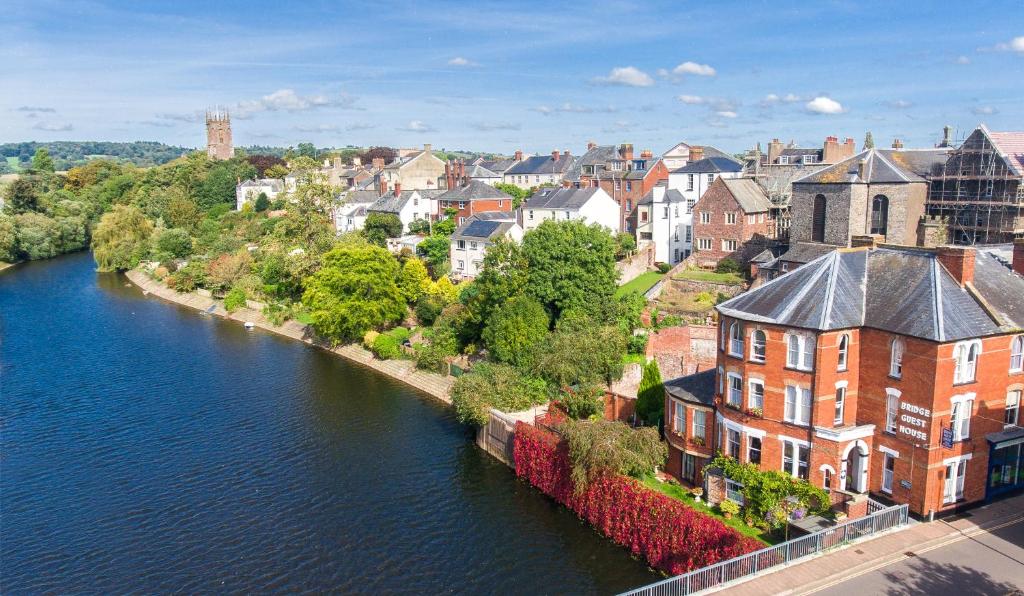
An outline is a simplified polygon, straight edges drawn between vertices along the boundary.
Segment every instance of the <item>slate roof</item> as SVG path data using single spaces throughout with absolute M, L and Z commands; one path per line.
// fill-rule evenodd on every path
M 728 179 L 724 178 L 718 178 L 725 185 L 745 213 L 758 213 L 768 211 L 774 206 L 761 186 L 756 183 L 753 179 L 747 178 Z
M 729 157 L 714 156 L 716 157 L 704 157 L 703 159 L 689 163 L 673 171 L 675 173 L 720 173 L 724 172 L 733 173 L 742 171 L 742 164 Z
M 466 220 L 476 218 L 474 219 L 497 221 L 506 221 L 515 222 L 517 221 L 517 217 L 516 213 L 511 211 L 507 212 L 503 211 L 485 211 L 481 212 L 475 213 Z
M 493 160 L 484 160 L 479 165 L 487 169 L 500 175 L 506 172 L 510 168 L 518 162 L 514 159 L 510 158 L 509 159 Z
M 500 178 L 502 175 L 481 165 L 470 165 L 466 170 L 465 177 L 474 178 Z
M 659 194 L 657 203 L 667 203 L 669 204 L 682 203 L 686 201 L 685 197 L 676 189 L 669 189 L 662 191 L 665 187 L 656 186 L 643 196 L 637 204 L 640 205 L 655 203 L 655 193 Z
M 390 192 L 380 197 L 366 209 L 371 212 L 400 213 L 401 210 L 417 191 L 402 191 L 400 196 L 395 196 L 394 192 Z
M 532 209 L 579 209 L 597 193 L 602 191 L 598 188 L 593 187 L 582 189 L 557 187 L 541 189 L 526 201 L 527 206 Z
M 921 177 L 926 178 L 933 176 L 941 175 L 943 167 L 949 156 L 952 148 L 936 148 L 932 149 L 908 149 L 904 150 L 882 149 L 876 151 L 885 156 L 889 161 L 899 166 L 904 170 L 908 170 Z
M 473 216 L 464 221 L 455 231 L 452 236 L 453 239 L 474 240 L 492 240 L 504 236 L 512 227 L 516 225 L 516 221 L 489 219 L 491 218 L 480 218 Z
M 1024 291 L 1024 277 L 1008 272 L 1007 267 L 983 250 L 976 251 L 975 281 L 972 287 L 962 288 L 939 262 L 934 251 L 886 246 L 867 249 L 843 249 L 832 251 L 787 274 L 720 304 L 715 308 L 724 314 L 744 320 L 826 331 L 862 326 L 929 340 L 944 342 L 1003 333 L 1024 326 L 1024 307 L 1020 304 Z M 994 319 L 982 304 L 988 304 L 999 314 Z
M 238 186 L 241 188 L 248 188 L 269 186 L 273 192 L 282 192 L 284 189 L 284 180 L 273 178 L 264 178 L 262 179 L 252 179 L 241 182 Z
M 797 242 L 790 245 L 789 250 L 778 257 L 778 260 L 805 264 L 814 260 L 839 248 L 834 245 L 812 242 Z
M 830 166 L 821 169 L 793 181 L 793 184 L 837 184 L 860 183 L 901 183 L 924 182 L 924 178 L 914 171 L 920 164 L 912 167 L 909 154 L 914 152 L 887 151 L 871 148 Z M 863 178 L 859 173 L 860 161 L 865 161 Z M 899 155 L 893 157 L 894 153 Z
M 377 201 L 380 197 L 378 190 L 352 190 L 345 194 L 345 200 L 349 203 L 371 203 Z
M 513 197 L 502 191 L 480 180 L 470 180 L 467 184 L 448 190 L 437 196 L 437 200 L 454 201 L 467 201 L 493 199 L 511 200 Z
M 576 161 L 577 157 L 560 154 L 558 161 L 554 160 L 552 155 L 545 155 L 529 157 L 517 163 L 504 172 L 505 174 L 514 175 L 555 174 L 562 174 L 567 172 L 572 169 Z
M 712 407 L 715 388 L 715 369 L 711 368 L 705 371 L 667 381 L 663 383 L 666 393 L 670 396 L 691 403 Z

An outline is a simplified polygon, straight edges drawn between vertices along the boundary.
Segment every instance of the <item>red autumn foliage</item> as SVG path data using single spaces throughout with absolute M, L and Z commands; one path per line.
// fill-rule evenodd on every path
M 651 566 L 673 575 L 677 575 L 764 548 L 760 542 L 741 535 L 718 520 L 697 511 L 677 500 L 647 488 L 634 479 L 623 476 L 608 474 L 591 481 L 585 490 L 578 494 L 574 491 L 566 443 L 552 433 L 520 422 L 516 426 L 513 454 L 517 475 L 578 514 L 615 542 L 631 550 L 634 555 L 643 556 Z

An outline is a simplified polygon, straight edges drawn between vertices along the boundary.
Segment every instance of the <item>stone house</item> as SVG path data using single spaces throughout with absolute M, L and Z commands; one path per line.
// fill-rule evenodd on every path
M 558 187 L 556 188 L 541 188 L 520 207 L 520 219 L 525 233 L 539 226 L 543 221 L 551 219 L 556 221 L 581 220 L 587 223 L 598 223 L 614 234 L 619 232 L 620 211 L 618 205 L 603 189 L 594 187 L 582 189 Z
M 515 220 L 515 214 L 505 211 L 495 211 L 493 212 L 480 212 L 470 216 L 458 227 L 451 237 L 450 254 L 451 269 L 453 276 L 460 278 L 472 278 L 479 274 L 487 249 L 501 237 L 517 242 L 522 242 L 523 230 Z
M 236 209 L 241 210 L 245 204 L 255 201 L 263 192 L 271 202 L 286 190 L 282 179 L 263 178 L 242 181 L 236 187 Z
M 717 178 L 693 207 L 693 254 L 691 258 L 699 267 L 715 267 L 722 258 L 731 257 L 742 265 L 767 248 L 775 233 L 775 223 L 771 214 L 772 204 L 762 188 L 750 178 L 733 179 Z
M 380 179 L 392 188 L 398 185 L 408 190 L 433 190 L 444 188 L 445 162 L 434 155 L 430 144 L 424 144 L 423 150 L 403 151 L 403 155 L 391 163 L 384 166 L 379 175 Z

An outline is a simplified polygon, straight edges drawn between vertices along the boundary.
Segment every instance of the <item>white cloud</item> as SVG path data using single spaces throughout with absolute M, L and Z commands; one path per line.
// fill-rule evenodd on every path
M 890 101 L 885 104 L 894 109 L 906 109 L 912 107 L 913 103 L 906 100 L 900 99 L 898 100 Z
M 404 127 L 398 128 L 397 130 L 420 133 L 436 132 L 436 129 L 425 123 L 419 120 L 412 120 Z
M 990 106 L 976 106 L 971 109 L 971 112 L 975 115 L 987 116 L 988 115 L 994 115 L 999 113 L 998 109 L 994 107 Z
M 967 56 L 963 55 L 962 55 L 955 59 L 954 63 L 960 65 L 966 65 L 971 63 L 971 61 Z
M 699 76 L 716 76 L 716 70 L 708 64 L 699 64 L 691 61 L 687 61 L 680 64 L 673 69 L 672 73 L 676 75 L 687 75 L 687 74 Z
M 689 105 L 700 105 L 705 103 L 706 99 L 700 96 L 690 95 L 678 95 L 678 100 L 683 103 Z
M 726 110 L 724 111 L 719 111 L 715 112 L 717 116 L 731 119 L 735 118 L 739 115 L 734 111 L 730 111 Z
M 503 130 L 508 131 L 517 131 L 521 129 L 521 125 L 516 123 L 504 122 L 479 122 L 471 124 L 471 127 L 480 131 L 499 131 Z
M 22 112 L 37 113 L 54 113 L 56 112 L 55 108 L 49 107 L 27 106 L 21 106 L 17 108 L 16 107 L 16 111 Z
M 52 123 L 40 121 L 33 126 L 33 129 L 51 132 L 61 132 L 74 130 L 72 124 L 68 123 Z
M 763 98 L 760 103 L 763 106 L 767 106 L 777 104 L 781 99 L 777 94 L 771 93 Z
M 255 100 L 248 100 L 237 103 L 234 114 L 243 119 L 257 113 L 267 111 L 284 111 L 295 112 L 324 107 L 337 107 L 354 109 L 356 98 L 343 93 L 332 97 L 320 94 L 305 96 L 300 95 L 291 89 L 280 89 Z
M 830 98 L 822 96 L 818 96 L 806 103 L 805 107 L 807 111 L 812 113 L 833 115 L 841 113 L 845 111 L 842 105 L 838 102 Z
M 530 110 L 535 111 L 541 114 L 546 116 L 551 114 L 555 111 L 551 107 L 547 106 L 539 106 L 535 108 L 530 108 Z
M 783 103 L 796 103 L 804 100 L 801 97 L 792 93 L 789 93 L 782 98 Z
M 639 87 L 648 87 L 654 85 L 654 80 L 646 73 L 632 66 L 618 67 L 612 69 L 607 77 L 597 77 L 592 80 L 595 84 L 612 85 Z
M 372 129 L 377 128 L 377 125 L 366 123 L 352 123 L 345 126 L 345 130 L 350 132 L 355 131 L 369 130 Z
M 611 105 L 595 109 L 591 107 L 566 102 L 558 106 L 553 107 L 544 105 L 529 109 L 546 116 L 556 113 L 566 113 L 585 114 L 597 112 L 602 113 L 617 113 L 619 109 Z
M 1024 36 L 1019 36 L 1006 43 L 1000 43 L 996 45 L 996 50 L 1020 52 L 1024 54 Z
M 478 64 L 466 58 L 459 56 L 460 57 L 455 57 L 449 60 L 447 64 L 453 66 L 467 67 L 468 66 L 478 66 Z
M 296 131 L 302 132 L 313 133 L 338 132 L 340 128 L 336 125 L 328 124 L 321 124 L 317 125 L 298 125 L 294 127 Z

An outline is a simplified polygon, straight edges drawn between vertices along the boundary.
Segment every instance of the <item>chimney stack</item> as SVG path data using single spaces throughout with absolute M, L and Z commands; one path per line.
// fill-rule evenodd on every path
M 401 196 L 401 184 L 400 182 L 396 182 L 394 186 L 394 195 L 396 198 Z
M 1012 270 L 1019 275 L 1024 276 L 1024 238 L 1019 238 L 1014 240 L 1012 262 Z
M 942 148 L 951 147 L 952 145 L 952 127 L 948 125 L 943 127 L 943 138 L 938 147 Z
M 592 140 L 587 142 L 587 150 L 589 151 L 596 148 L 598 145 Z
M 768 163 L 771 164 L 777 163 L 778 157 L 782 154 L 783 146 L 778 138 L 774 138 L 768 145 Z M 691 149 L 691 155 L 692 153 L 692 148 Z
M 620 147 L 619 153 L 621 158 L 628 161 L 633 159 L 633 148 L 632 144 L 623 143 Z
M 649 159 L 653 158 L 653 151 L 650 149 L 643 149 L 641 152 L 641 158 L 645 159 Z
M 940 263 L 958 283 L 962 287 L 969 283 L 973 283 L 975 264 L 975 251 L 974 247 L 966 246 L 954 246 L 948 245 L 937 248 L 937 257 Z
M 422 146 L 424 147 L 424 152 L 429 153 L 432 151 L 432 145 L 428 143 L 426 143 Z
M 373 158 L 371 164 L 372 164 L 372 168 L 376 171 L 382 170 L 384 167 L 384 158 L 380 157 L 376 157 L 378 158 Z
M 380 179 L 380 195 L 382 196 L 387 194 L 388 190 L 388 185 L 387 180 L 383 178 L 383 175 Z
M 858 177 L 863 180 L 866 176 L 866 167 L 867 163 L 865 159 L 859 160 L 857 169 Z
M 523 160 L 523 152 L 520 150 L 516 150 L 514 156 L 514 160 L 518 162 Z
M 897 150 L 901 150 L 903 149 L 903 145 L 902 141 L 898 138 L 895 138 L 892 143 L 892 149 Z
M 558 150 L 557 149 L 552 151 L 551 156 L 552 156 L 552 160 L 557 162 L 560 158 L 560 154 Z
M 691 146 L 689 150 L 689 162 L 692 163 L 699 161 L 704 158 L 704 150 L 702 146 Z

